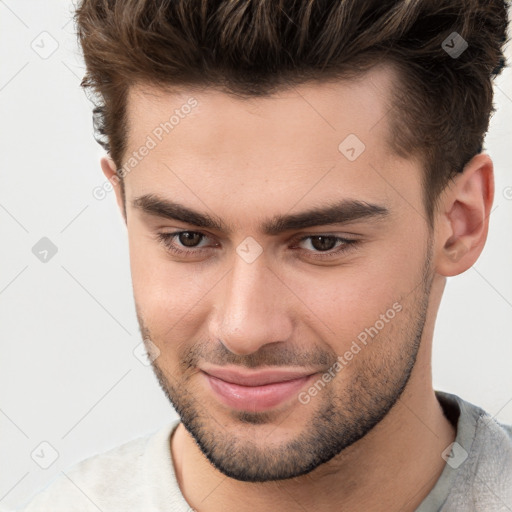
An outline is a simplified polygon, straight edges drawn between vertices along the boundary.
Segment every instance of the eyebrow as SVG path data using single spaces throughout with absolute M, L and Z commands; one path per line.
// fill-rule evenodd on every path
M 332 224 L 344 224 L 364 219 L 369 220 L 380 220 L 389 214 L 389 210 L 384 206 L 357 200 L 344 199 L 339 201 L 332 202 L 320 207 L 315 207 L 299 213 L 282 215 L 276 215 L 262 224 L 261 231 L 264 235 L 274 236 L 288 231 Z M 183 205 L 153 194 L 146 194 L 136 198 L 132 202 L 133 207 L 149 215 L 178 221 L 205 229 L 211 229 L 230 234 L 234 231 L 232 227 L 225 224 L 219 217 L 196 211 Z

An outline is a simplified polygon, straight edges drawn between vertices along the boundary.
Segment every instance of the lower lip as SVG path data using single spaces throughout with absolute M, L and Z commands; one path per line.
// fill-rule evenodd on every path
M 258 386 L 244 386 L 224 381 L 220 379 L 203 372 L 211 388 L 221 402 L 230 407 L 236 409 L 254 412 L 260 412 L 276 406 L 282 403 L 292 397 L 297 396 L 299 391 L 315 375 L 309 375 L 301 378 Z

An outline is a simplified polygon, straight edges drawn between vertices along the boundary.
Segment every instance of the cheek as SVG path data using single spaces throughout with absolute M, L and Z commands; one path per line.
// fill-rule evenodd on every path
M 303 305 L 300 317 L 311 326 L 334 344 L 341 343 L 343 346 L 332 348 L 340 350 L 360 333 L 378 322 L 377 327 L 382 327 L 381 315 L 385 316 L 384 321 L 389 320 L 382 330 L 388 332 L 391 323 L 397 323 L 395 319 L 404 315 L 397 314 L 397 309 L 405 310 L 405 305 L 418 289 L 422 281 L 422 273 L 425 256 L 421 250 L 412 251 L 406 240 L 396 240 L 396 243 L 386 242 L 386 250 L 373 251 L 351 265 L 318 269 L 313 273 L 307 271 L 290 273 L 287 282 Z
M 170 260 L 165 251 L 159 244 L 143 235 L 139 236 L 134 233 L 129 236 L 130 254 L 130 265 L 132 278 L 134 298 L 140 313 L 155 339 L 180 339 L 191 336 L 191 330 L 195 328 L 199 322 L 198 315 L 203 314 L 205 309 L 200 306 L 207 301 L 209 291 L 213 289 L 222 276 L 221 270 L 195 270 L 194 264 L 178 263 Z

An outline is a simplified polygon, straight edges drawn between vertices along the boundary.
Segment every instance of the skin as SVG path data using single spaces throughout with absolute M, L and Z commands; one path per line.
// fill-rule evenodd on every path
M 443 414 L 431 384 L 431 348 L 435 320 L 447 276 L 459 275 L 473 265 L 484 247 L 494 190 L 492 160 L 485 154 L 476 155 L 442 193 L 430 232 L 422 197 L 422 166 L 417 158 L 399 158 L 389 147 L 389 94 L 395 79 L 392 68 L 381 64 L 356 81 L 305 84 L 269 97 L 244 100 L 211 89 L 162 92 L 145 85 L 131 88 L 128 103 L 128 153 L 139 148 L 156 127 L 193 95 L 199 104 L 125 176 L 125 206 L 118 185 L 115 189 L 118 205 L 126 215 L 135 303 L 142 335 L 161 351 L 152 364 L 160 385 L 183 418 L 169 444 L 183 497 L 197 511 L 317 510 L 322 511 L 389 510 L 414 511 L 436 483 L 446 463 L 440 455 L 455 438 L 456 430 Z M 207 363 L 232 364 L 240 368 L 297 368 L 322 374 L 351 347 L 353 341 L 398 302 L 401 308 L 322 390 L 305 405 L 295 397 L 266 412 L 236 411 L 220 403 L 206 384 L 200 369 Z M 363 219 L 339 225 L 320 225 L 271 236 L 261 232 L 260 224 L 276 215 L 301 212 L 339 199 L 353 199 L 384 206 L 389 213 L 380 219 Z M 230 234 L 148 214 L 132 205 L 134 199 L 145 194 L 155 194 L 219 218 L 233 229 Z M 327 235 L 358 239 L 360 244 L 328 259 L 318 259 L 322 247 L 309 239 L 299 242 L 300 236 Z M 205 251 L 187 256 L 173 255 L 157 238 L 157 233 L 181 231 L 204 233 L 188 247 L 175 238 L 175 246 L 194 251 L 194 243 Z M 363 154 L 349 162 L 337 147 L 351 132 L 366 144 Z M 263 252 L 250 264 L 235 251 L 248 236 L 256 239 Z M 107 155 L 100 161 L 106 178 L 113 179 L 116 167 Z

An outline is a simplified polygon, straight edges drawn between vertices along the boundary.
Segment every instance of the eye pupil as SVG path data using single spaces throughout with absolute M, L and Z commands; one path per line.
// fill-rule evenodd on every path
M 335 237 L 323 236 L 316 236 L 311 238 L 311 243 L 313 247 L 317 250 L 322 251 L 328 251 L 332 249 L 336 245 L 336 241 Z M 314 240 L 319 240 L 321 244 L 316 244 Z
M 190 232 L 181 232 L 178 237 L 180 242 L 180 243 L 187 247 L 193 247 L 196 245 L 194 242 L 200 243 L 199 242 L 202 235 L 200 233 Z

